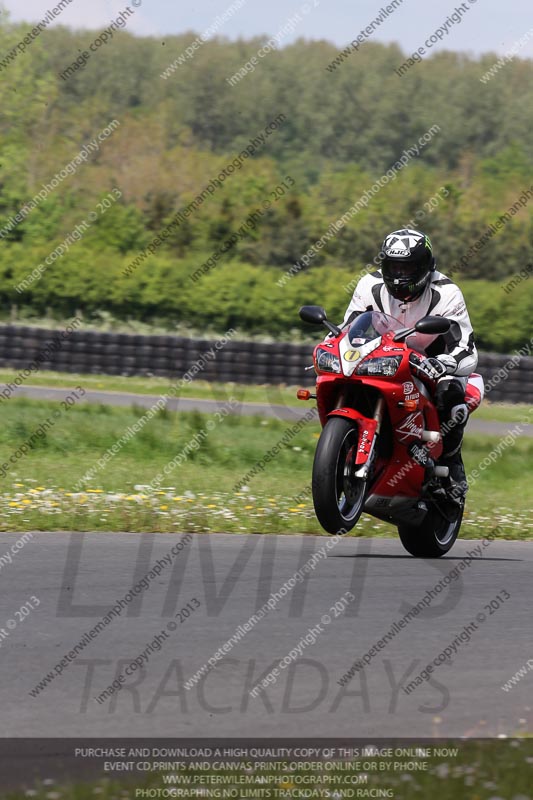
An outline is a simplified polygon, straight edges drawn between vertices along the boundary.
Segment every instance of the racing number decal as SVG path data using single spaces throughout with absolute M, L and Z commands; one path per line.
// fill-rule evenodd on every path
M 356 350 L 347 350 L 343 357 L 346 360 L 350 362 L 357 361 L 360 357 L 360 352 Z

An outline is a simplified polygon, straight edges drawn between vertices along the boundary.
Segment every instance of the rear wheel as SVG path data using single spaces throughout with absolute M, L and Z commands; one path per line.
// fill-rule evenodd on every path
M 352 529 L 357 522 L 362 512 L 366 494 L 367 480 L 354 475 L 355 470 L 360 468 L 355 463 L 359 441 L 359 428 L 353 421 L 339 417 L 332 417 L 327 422 L 320 437 L 314 459 L 312 481 L 313 498 L 316 515 L 323 528 L 331 534 L 344 533 Z
M 422 524 L 418 527 L 406 525 L 398 525 L 398 531 L 402 544 L 411 555 L 421 558 L 438 558 L 448 552 L 456 541 L 461 526 L 464 509 L 464 502 L 459 506 L 446 506 L 442 510 L 433 504 Z

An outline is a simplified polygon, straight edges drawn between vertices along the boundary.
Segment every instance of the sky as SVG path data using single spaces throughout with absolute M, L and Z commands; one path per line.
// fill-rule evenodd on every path
M 505 54 L 530 32 L 526 42 L 519 48 L 518 57 L 533 58 L 533 0 L 432 0 L 395 0 L 399 5 L 372 34 L 371 40 L 385 43 L 398 42 L 407 55 L 414 52 L 462 5 L 466 8 L 460 23 L 449 25 L 443 41 L 432 47 L 431 53 L 446 49 L 477 55 L 488 51 Z M 219 25 L 217 34 L 232 39 L 277 33 L 293 18 L 292 31 L 279 42 L 281 47 L 301 37 L 308 39 L 325 39 L 341 47 L 357 37 L 391 0 L 255 0 L 237 0 L 238 9 Z M 138 35 L 152 35 L 164 40 L 165 36 L 192 31 L 202 33 L 228 10 L 235 0 L 190 0 L 186 3 L 167 0 L 73 0 L 53 24 L 64 24 L 74 28 L 102 29 L 111 22 L 128 4 L 135 12 L 128 20 L 127 30 Z M 45 17 L 46 11 L 57 4 L 58 0 L 0 0 L 12 20 L 34 22 Z

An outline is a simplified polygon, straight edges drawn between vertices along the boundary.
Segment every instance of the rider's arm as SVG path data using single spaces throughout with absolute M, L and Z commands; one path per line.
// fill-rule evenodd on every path
M 373 307 L 372 285 L 376 283 L 375 276 L 367 274 L 360 279 L 356 287 L 351 300 L 347 308 L 342 325 L 343 326 L 350 321 L 350 317 L 354 318 L 359 314 Z
M 367 309 L 367 307 L 364 303 L 363 297 L 361 292 L 362 290 L 362 279 L 358 282 L 350 302 L 346 310 L 343 321 L 338 327 L 343 328 L 348 324 L 352 322 L 358 315 Z M 323 340 L 326 341 L 334 336 L 330 331 Z
M 473 372 L 477 366 L 478 356 L 474 341 L 474 334 L 462 292 L 458 287 L 454 285 L 454 290 L 448 294 L 443 304 L 437 312 L 452 321 L 450 331 L 445 336 L 448 355 L 452 357 L 455 363 L 455 370 L 454 374 L 461 377 L 466 376 Z
M 366 306 L 363 302 L 362 296 L 358 294 L 357 287 L 348 306 L 343 320 L 342 325 L 343 326 L 349 321 L 351 321 L 350 318 L 355 318 L 356 315 L 366 310 Z

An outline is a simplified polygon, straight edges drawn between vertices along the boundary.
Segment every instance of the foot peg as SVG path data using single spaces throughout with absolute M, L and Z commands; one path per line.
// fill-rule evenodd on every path
M 443 502 L 446 501 L 447 497 L 447 493 L 446 492 L 442 487 L 437 487 L 439 488 L 433 489 L 431 491 L 431 495 L 433 499 Z
M 434 460 L 430 457 L 428 450 L 423 446 L 421 446 L 415 442 L 409 446 L 408 451 L 413 460 L 425 469 L 426 476 L 427 480 L 435 477 L 446 478 L 449 476 L 449 467 L 447 466 L 437 465 Z M 431 434 L 435 432 L 427 432 Z

